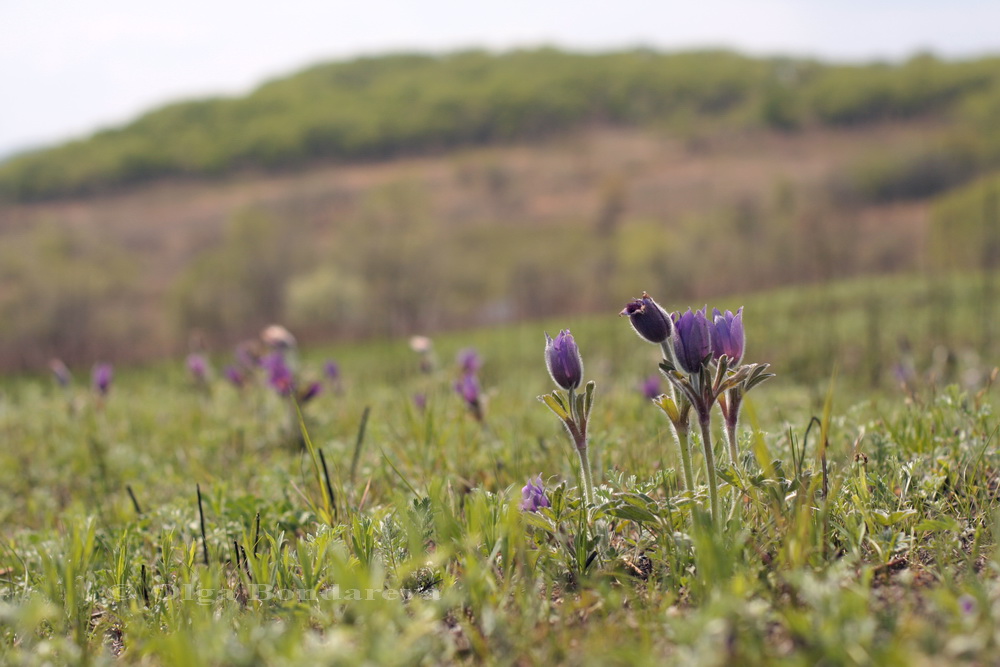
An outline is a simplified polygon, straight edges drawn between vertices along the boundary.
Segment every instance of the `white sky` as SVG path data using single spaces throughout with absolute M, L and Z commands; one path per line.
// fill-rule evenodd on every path
M 840 60 L 897 59 L 925 49 L 950 58 L 1000 51 L 1000 3 L 996 0 L 783 0 L 614 0 L 507 0 L 486 3 L 473 0 L 368 0 L 351 2 L 311 0 L 172 0 L 157 3 L 130 0 L 0 0 L 0 156 L 34 145 L 56 142 L 124 121 L 165 102 L 192 97 L 246 92 L 262 81 L 316 62 L 397 50 L 444 51 L 467 47 L 506 48 L 547 44 L 573 49 L 604 50 L 642 45 L 668 50 L 719 45 L 754 54 L 784 53 Z

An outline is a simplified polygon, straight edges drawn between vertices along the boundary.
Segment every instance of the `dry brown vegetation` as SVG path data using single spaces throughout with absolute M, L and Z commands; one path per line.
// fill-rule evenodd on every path
M 0 207 L 5 286 L 0 293 L 0 310 L 9 324 L 0 343 L 0 363 L 7 367 L 35 368 L 51 354 L 79 363 L 101 356 L 133 359 L 160 356 L 182 350 L 191 329 L 203 329 L 217 345 L 232 341 L 269 319 L 282 318 L 308 337 L 397 334 L 582 310 L 612 309 L 640 287 L 690 298 L 866 273 L 920 268 L 929 221 L 926 202 L 873 205 L 854 202 L 842 187 L 853 166 L 873 156 L 910 152 L 932 143 L 945 131 L 940 124 L 916 121 L 848 129 L 819 128 L 788 133 L 762 130 L 702 134 L 599 127 L 535 145 L 468 149 L 445 155 L 350 166 L 327 166 L 276 176 L 245 173 L 224 181 L 165 181 L 102 197 Z M 254 301 L 254 294 L 238 295 L 248 278 L 269 261 L 266 279 L 276 282 L 274 302 L 262 312 L 251 307 L 199 322 L 235 299 Z M 240 221 L 250 215 L 271 229 L 264 248 L 234 247 Z

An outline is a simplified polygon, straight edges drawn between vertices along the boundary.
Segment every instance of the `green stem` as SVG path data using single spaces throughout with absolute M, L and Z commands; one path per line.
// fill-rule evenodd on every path
M 711 509 L 712 522 L 717 528 L 719 519 L 718 482 L 715 465 L 710 430 L 710 415 L 706 414 L 699 417 L 701 427 L 706 466 L 708 474 L 708 481 Z
M 691 459 L 689 429 L 685 426 L 679 426 L 674 423 L 674 431 L 680 452 L 686 490 L 694 490 L 694 484 Z
M 577 452 L 580 460 L 581 473 L 581 477 L 583 484 L 584 497 L 585 503 L 589 506 L 594 505 L 594 486 L 591 468 L 588 453 L 588 449 L 585 444 L 582 448 L 577 448 Z

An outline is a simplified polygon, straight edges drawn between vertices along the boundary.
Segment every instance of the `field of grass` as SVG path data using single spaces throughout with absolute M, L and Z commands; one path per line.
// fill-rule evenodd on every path
M 741 433 L 740 470 L 722 465 L 720 529 L 706 521 L 708 478 L 695 446 L 695 488 L 683 490 L 670 422 L 637 389 L 656 370 L 659 349 L 641 340 L 613 313 L 436 337 L 436 369 L 426 374 L 404 339 L 301 351 L 300 380 L 320 379 L 326 358 L 339 361 L 342 381 L 302 406 L 302 418 L 258 376 L 240 390 L 221 379 L 222 354 L 207 386 L 191 380 L 181 361 L 118 371 L 106 398 L 94 395 L 81 371 L 67 390 L 41 377 L 7 378 L 0 391 L 0 664 L 279 665 L 354 664 L 825 664 L 989 664 L 1000 651 L 1000 554 L 997 550 L 997 390 L 989 382 L 997 357 L 985 275 L 934 279 L 903 277 L 729 298 L 719 306 L 746 305 L 747 362 L 769 362 L 778 376 L 751 393 Z M 561 425 L 535 397 L 554 389 L 543 359 L 544 335 L 569 326 L 581 348 L 586 378 L 598 384 L 589 428 L 597 498 L 588 513 L 581 505 L 575 456 Z M 481 354 L 484 420 L 478 423 L 455 392 L 457 352 L 470 345 Z M 537 512 L 521 511 L 521 486 L 540 472 L 552 506 Z M 720 428 L 715 429 L 717 459 L 727 461 Z M 659 293 L 664 306 L 686 308 Z

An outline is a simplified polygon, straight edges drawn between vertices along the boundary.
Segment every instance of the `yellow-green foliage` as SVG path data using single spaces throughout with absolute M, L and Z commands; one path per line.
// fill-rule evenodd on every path
M 950 269 L 988 268 L 1000 265 L 1000 175 L 994 174 L 971 185 L 938 199 L 934 205 L 931 224 L 930 259 L 937 268 Z

